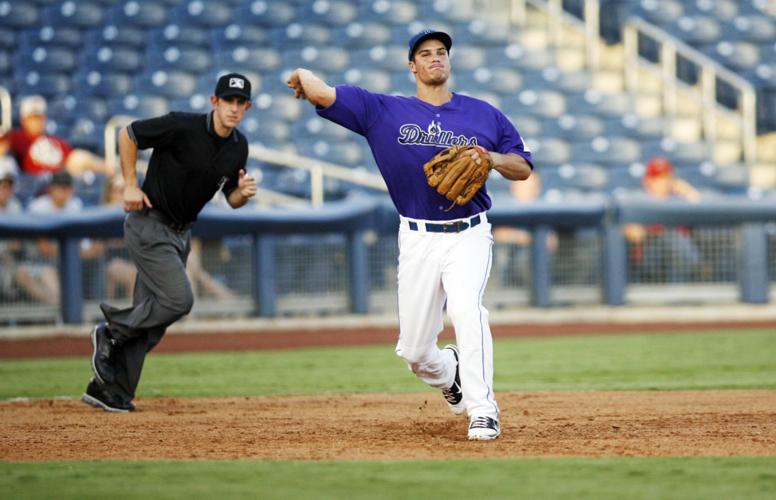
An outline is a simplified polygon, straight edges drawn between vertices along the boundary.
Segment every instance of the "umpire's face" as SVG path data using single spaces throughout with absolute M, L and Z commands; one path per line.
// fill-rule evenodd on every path
M 232 129 L 238 126 L 247 110 L 251 108 L 251 101 L 246 100 L 244 97 L 232 96 L 221 97 L 211 96 L 211 102 L 213 106 L 215 119 L 219 124 L 228 129 Z
M 429 85 L 440 85 L 446 83 L 450 76 L 451 68 L 448 51 L 442 41 L 434 39 L 429 39 L 420 44 L 414 53 L 413 60 L 409 62 L 409 69 L 415 75 L 417 82 Z

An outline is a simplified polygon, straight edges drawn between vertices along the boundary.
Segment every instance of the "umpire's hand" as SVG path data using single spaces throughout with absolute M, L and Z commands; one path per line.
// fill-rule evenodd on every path
M 136 185 L 132 185 L 128 184 L 124 189 L 123 193 L 124 207 L 125 212 L 139 211 L 144 210 L 145 207 L 152 208 L 152 204 L 146 194 Z

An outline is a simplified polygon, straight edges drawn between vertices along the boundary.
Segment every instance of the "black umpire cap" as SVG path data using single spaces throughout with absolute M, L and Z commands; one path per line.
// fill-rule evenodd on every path
M 217 83 L 214 94 L 218 98 L 234 96 L 245 98 L 247 100 L 251 101 L 251 82 L 244 76 L 237 73 L 229 73 L 220 77 Z
M 441 41 L 445 46 L 448 52 L 449 52 L 452 45 L 452 40 L 451 36 L 444 32 L 429 29 L 425 29 L 411 38 L 409 42 L 409 52 L 408 57 L 411 62 L 418 46 L 424 41 L 431 39 L 435 39 Z

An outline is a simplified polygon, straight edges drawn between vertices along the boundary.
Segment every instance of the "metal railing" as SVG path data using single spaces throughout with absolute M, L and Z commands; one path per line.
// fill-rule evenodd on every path
M 287 152 L 267 148 L 251 143 L 248 157 L 262 162 L 280 166 L 308 171 L 310 175 L 311 189 L 311 195 L 310 204 L 314 207 L 322 207 L 324 200 L 324 180 L 326 176 L 353 184 L 387 192 L 387 188 L 381 176 L 367 172 L 356 170 L 320 160 L 306 157 Z M 107 164 L 114 165 L 118 172 L 120 168 L 117 145 L 117 130 L 129 124 L 137 118 L 124 115 L 117 115 L 107 121 L 104 132 L 105 152 L 105 160 Z M 292 205 L 296 206 L 307 203 L 304 199 L 262 188 L 259 193 L 262 199 L 281 205 Z
M 0 86 L 0 133 L 4 133 L 12 128 L 12 103 L 9 91 L 4 87 Z
M 625 25 L 623 34 L 624 54 L 625 58 L 624 71 L 626 89 L 632 92 L 638 92 L 638 71 L 639 65 L 657 66 L 661 85 L 663 112 L 668 115 L 676 114 L 679 88 L 683 86 L 689 89 L 701 104 L 702 110 L 702 129 L 704 138 L 710 141 L 716 141 L 718 113 L 733 113 L 739 122 L 741 131 L 739 139 L 743 154 L 743 160 L 751 166 L 756 160 L 756 92 L 752 84 L 707 56 L 677 39 L 661 29 L 639 18 L 630 18 Z M 677 76 L 676 69 L 678 56 L 700 68 L 700 88 L 684 85 Z M 716 101 L 717 81 L 724 82 L 737 90 L 740 96 L 737 109 L 732 111 Z M 647 37 L 660 45 L 659 63 L 653 63 L 639 56 L 639 36 Z

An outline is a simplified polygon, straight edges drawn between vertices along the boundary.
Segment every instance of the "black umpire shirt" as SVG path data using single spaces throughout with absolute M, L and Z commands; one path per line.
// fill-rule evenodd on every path
M 185 224 L 195 221 L 199 213 L 220 188 L 227 197 L 238 185 L 239 171 L 245 167 L 248 153 L 248 144 L 244 135 L 235 128 L 227 138 L 222 138 L 213 130 L 212 113 L 202 114 L 172 112 L 166 115 L 154 118 L 134 121 L 127 127 L 130 138 L 136 143 L 139 149 L 153 148 L 142 189 L 155 209 L 162 212 L 176 223 Z

